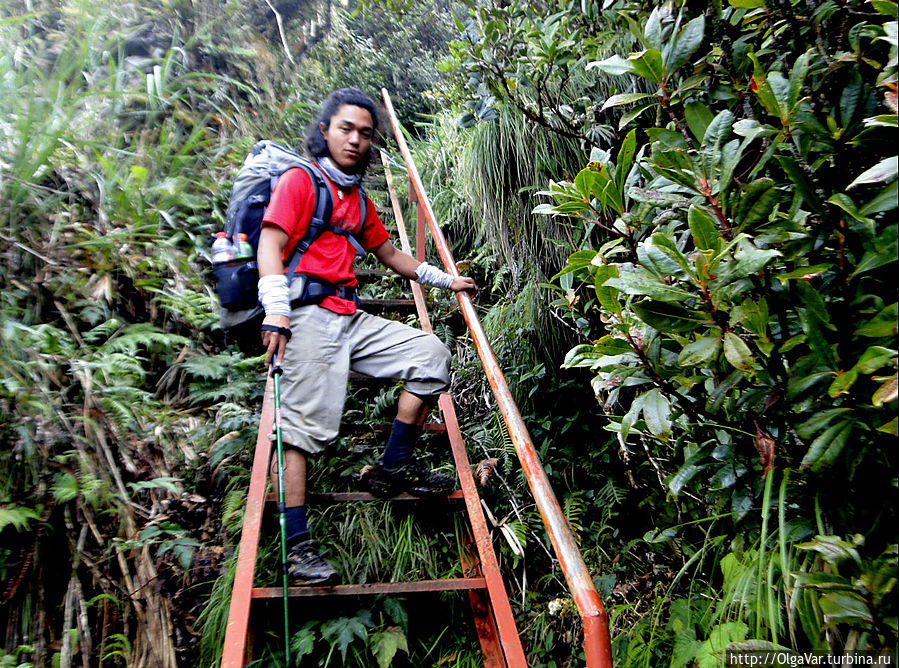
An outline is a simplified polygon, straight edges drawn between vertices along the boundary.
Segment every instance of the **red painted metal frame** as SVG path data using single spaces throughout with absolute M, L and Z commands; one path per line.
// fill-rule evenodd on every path
M 611 668 L 612 664 L 608 618 L 566 519 L 552 490 L 547 476 L 537 455 L 532 441 L 468 294 L 461 292 L 456 294 L 462 311 L 521 464 L 584 625 L 584 648 L 588 668 Z M 406 163 L 421 216 L 426 217 L 434 243 L 447 271 L 454 276 L 459 275 L 449 247 L 437 222 L 387 91 L 382 88 L 382 95 L 400 151 Z
M 269 376 L 266 386 L 245 513 L 242 530 L 222 657 L 220 668 L 241 668 L 249 661 L 247 641 L 255 566 L 266 496 L 265 492 L 268 479 L 268 464 L 271 452 L 271 442 L 268 437 L 272 429 L 274 409 L 273 379 Z

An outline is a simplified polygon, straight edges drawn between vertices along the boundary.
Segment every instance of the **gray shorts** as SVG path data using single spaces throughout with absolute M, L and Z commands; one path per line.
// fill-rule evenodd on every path
M 352 315 L 337 314 L 313 304 L 293 309 L 291 316 L 292 337 L 287 345 L 281 365 L 283 370 L 280 381 L 283 442 L 311 454 L 320 453 L 338 433 L 345 401 L 349 372 L 354 371 L 371 377 L 405 381 L 405 390 L 419 396 L 436 395 L 448 390 L 451 353 L 437 337 L 399 322 L 388 320 L 360 311 Z

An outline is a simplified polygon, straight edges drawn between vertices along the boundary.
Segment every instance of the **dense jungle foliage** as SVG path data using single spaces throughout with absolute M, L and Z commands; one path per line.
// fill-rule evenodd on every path
M 867 649 L 897 655 L 896 441 L 897 437 L 897 3 L 890 1 L 742 0 L 656 3 L 620 0 L 423 2 L 370 0 L 357 3 L 184 0 L 104 4 L 73 0 L 4 2 L 0 16 L 0 348 L 0 619 L 4 632 L 0 666 L 213 666 L 219 658 L 264 379 L 261 361 L 224 346 L 207 266 L 210 237 L 223 226 L 229 183 L 249 146 L 263 136 L 297 144 L 326 92 L 343 85 L 388 89 L 411 139 L 432 203 L 458 258 L 481 285 L 477 306 L 610 617 L 616 666 L 716 666 L 728 648 Z M 482 491 L 528 660 L 534 666 L 582 665 L 579 621 L 452 298 L 432 291 L 437 333 L 455 350 L 454 388 L 472 461 L 495 460 L 495 477 Z M 303 665 L 481 666 L 463 597 L 447 594 L 437 606 L 410 598 L 364 600 L 297 621 L 292 654 Z M 459 521 L 383 504 L 313 510 L 313 528 L 346 582 L 458 576 Z M 353 386 L 346 423 L 332 453 L 312 464 L 313 489 L 351 489 L 353 474 L 380 454 L 397 390 Z M 278 565 L 273 528 L 262 546 L 257 582 L 274 583 Z M 279 661 L 279 616 L 272 610 L 271 636 L 257 639 L 265 665 Z M 386 279 L 366 288 L 374 296 L 404 295 L 408 288 Z M 367 188 L 389 219 L 382 177 L 375 170 Z M 432 465 L 448 465 L 443 443 L 430 438 L 424 448 Z

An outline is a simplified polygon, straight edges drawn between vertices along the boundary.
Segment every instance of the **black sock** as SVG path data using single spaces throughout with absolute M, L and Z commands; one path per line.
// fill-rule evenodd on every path
M 300 506 L 287 507 L 285 510 L 286 529 L 287 543 L 289 547 L 309 538 L 310 534 L 307 524 L 307 516 L 305 504 Z
M 396 420 L 393 424 L 390 436 L 384 453 L 381 459 L 382 465 L 388 469 L 392 469 L 408 461 L 411 457 L 415 442 L 421 432 L 421 427 Z

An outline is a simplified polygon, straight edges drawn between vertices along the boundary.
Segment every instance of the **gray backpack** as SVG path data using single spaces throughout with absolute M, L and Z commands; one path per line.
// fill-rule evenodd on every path
M 330 221 L 333 208 L 331 190 L 322 174 L 305 158 L 296 152 L 274 141 L 264 140 L 254 145 L 235 179 L 226 212 L 226 236 L 236 245 L 238 234 L 244 233 L 253 251 L 252 256 L 213 264 L 217 295 L 221 304 L 220 323 L 228 338 L 246 350 L 253 344 L 258 348 L 260 327 L 265 312 L 258 303 L 257 283 L 259 278 L 256 257 L 263 216 L 271 198 L 272 191 L 278 179 L 285 171 L 295 168 L 303 169 L 309 176 L 315 187 L 316 199 L 313 216 L 307 232 L 297 245 L 288 263 L 288 282 L 292 279 L 302 256 L 313 242 L 326 230 L 344 236 L 354 247 L 358 255 L 366 255 L 360 243 L 351 233 L 331 225 Z M 364 190 L 359 187 L 361 221 L 365 221 L 367 200 Z

